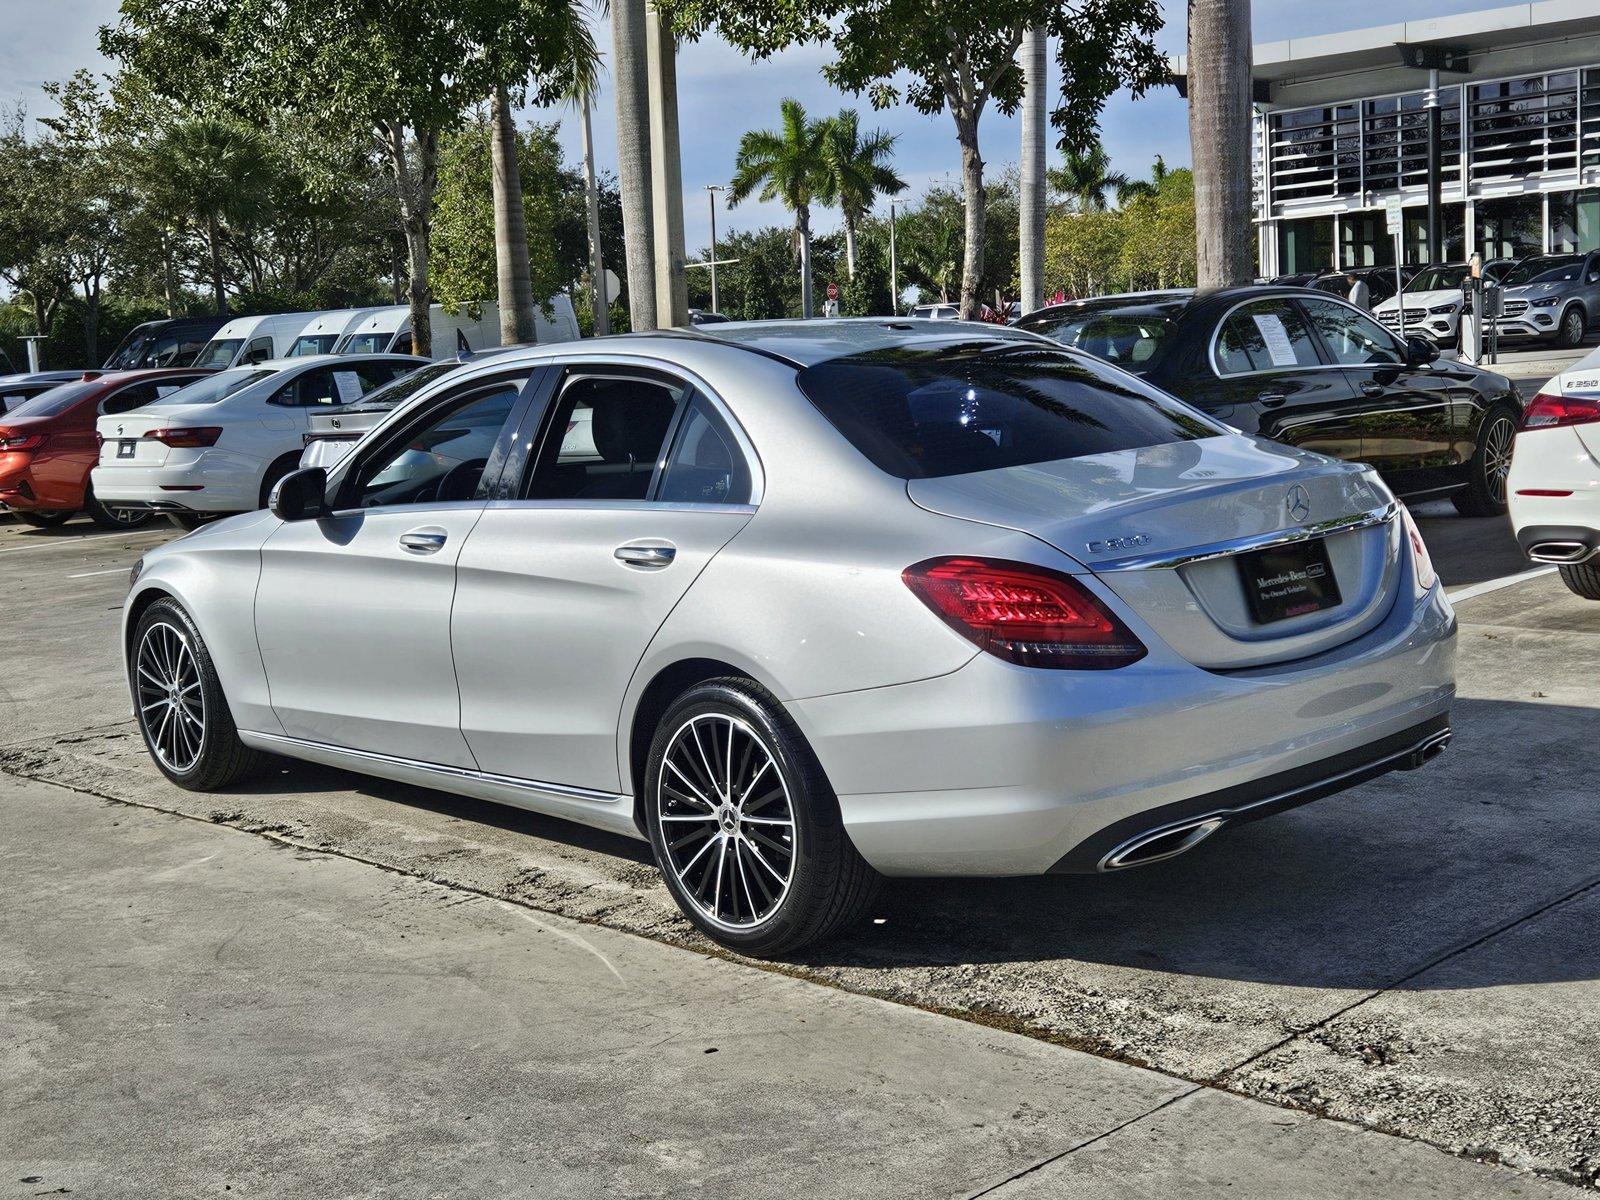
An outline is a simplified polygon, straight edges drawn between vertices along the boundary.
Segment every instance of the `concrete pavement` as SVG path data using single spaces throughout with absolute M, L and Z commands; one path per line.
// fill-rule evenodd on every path
M 1424 1146 L 1217 1093 L 1165 1076 L 1011 1034 L 686 951 L 206 822 L 108 802 L 42 783 L 0 777 L 0 873 L 8 881 L 0 914 L 0 1075 L 0 1195 L 193 1196 L 730 1196 L 1146 1195 L 1170 1189 L 1188 1194 L 1491 1197 L 1559 1195 L 1565 1188 L 1448 1157 Z

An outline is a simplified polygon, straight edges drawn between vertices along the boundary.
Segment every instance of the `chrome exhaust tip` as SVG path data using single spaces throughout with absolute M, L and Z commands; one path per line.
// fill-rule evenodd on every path
M 1223 827 L 1228 820 L 1221 816 L 1208 816 L 1144 832 L 1119 844 L 1099 862 L 1098 871 L 1106 872 L 1141 866 L 1170 859 L 1189 851 Z
M 1531 561 L 1561 565 L 1575 565 L 1583 562 L 1596 553 L 1581 541 L 1550 541 L 1536 543 L 1529 547 L 1527 554 Z
M 1430 737 L 1415 748 L 1401 765 L 1400 770 L 1415 770 L 1436 758 L 1447 748 L 1453 738 L 1453 731 L 1446 729 Z

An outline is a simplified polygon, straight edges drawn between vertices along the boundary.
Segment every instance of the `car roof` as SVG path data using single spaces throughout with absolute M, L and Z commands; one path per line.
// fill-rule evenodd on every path
M 838 318 L 834 319 L 731 322 L 699 327 L 693 332 L 620 335 L 626 339 L 677 336 L 732 343 L 804 368 L 829 360 L 895 347 L 911 346 L 921 348 L 970 343 L 973 339 L 1039 342 L 1038 335 L 991 323 L 909 318 Z
M 309 366 L 334 364 L 349 365 L 364 362 L 407 362 L 422 366 L 434 361 L 416 356 L 391 353 L 365 353 L 361 354 L 329 354 L 307 355 L 269 359 L 253 364 L 241 364 L 233 369 L 267 368 L 274 370 L 282 370 Z

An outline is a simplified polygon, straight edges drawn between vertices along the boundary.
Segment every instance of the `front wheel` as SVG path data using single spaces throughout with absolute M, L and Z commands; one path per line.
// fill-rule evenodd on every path
M 836 797 L 799 730 L 773 698 L 749 680 L 727 678 L 700 684 L 671 705 L 656 729 L 648 761 L 644 791 L 649 835 L 658 865 L 679 907 L 702 932 L 726 947 L 755 957 L 792 952 L 830 937 L 863 915 L 875 894 L 879 877 L 856 851 L 843 826 Z
M 1600 601 L 1600 567 L 1590 563 L 1560 566 L 1559 571 L 1564 583 L 1576 595 L 1585 599 Z
M 1580 345 L 1586 332 L 1586 314 L 1580 306 L 1574 304 L 1563 313 L 1556 342 L 1559 347 L 1572 348 Z
M 1465 489 L 1456 493 L 1452 499 L 1459 513 L 1471 517 L 1491 517 L 1503 515 L 1507 510 L 1507 483 L 1516 433 L 1516 420 L 1511 410 L 1497 406 L 1487 413 L 1480 428 L 1476 446 L 1468 466 L 1469 482 Z
M 241 742 L 209 651 L 187 612 L 173 600 L 163 597 L 144 611 L 134 633 L 128 667 L 137 721 L 150 755 L 165 777 L 187 790 L 205 792 L 222 788 L 250 774 L 260 762 L 261 755 Z

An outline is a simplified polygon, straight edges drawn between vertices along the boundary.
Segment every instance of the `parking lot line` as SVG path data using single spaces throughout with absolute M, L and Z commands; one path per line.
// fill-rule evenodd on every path
M 1447 592 L 1447 598 L 1454 604 L 1503 589 L 1518 583 L 1553 573 L 1558 569 L 1555 565 L 1533 569 L 1497 579 L 1483 582 Z
M 104 570 L 70 575 L 66 578 L 72 580 L 121 573 L 126 573 L 130 568 L 125 566 Z
M 0 555 L 53 549 L 68 548 L 95 541 L 116 538 L 128 538 L 137 534 L 117 533 L 108 533 L 67 539 L 54 540 L 43 544 L 0 548 Z

